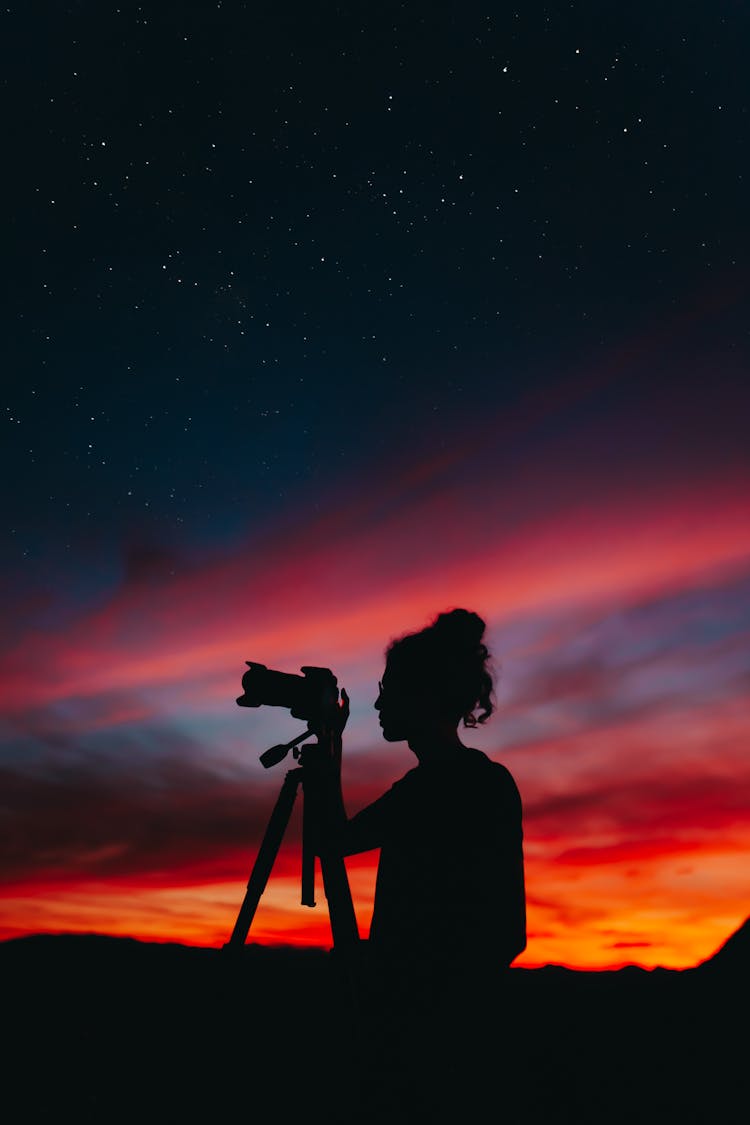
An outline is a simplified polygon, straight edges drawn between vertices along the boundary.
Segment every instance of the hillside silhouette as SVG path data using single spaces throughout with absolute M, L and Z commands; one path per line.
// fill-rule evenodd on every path
M 736 1120 L 746 1107 L 744 1024 L 750 954 L 750 918 L 707 960 L 689 970 L 625 968 L 617 971 L 583 972 L 552 966 L 534 970 L 511 969 L 492 1021 L 473 1019 L 470 1005 L 461 1026 L 444 1028 L 456 1041 L 455 1066 L 437 1067 L 416 1034 L 405 1059 L 397 1061 L 361 1032 L 346 969 L 333 952 L 247 946 L 238 953 L 91 935 L 32 936 L 0 943 L 4 1003 L 3 1102 L 8 1120 L 31 1122 L 70 1116 L 79 1121 L 208 1121 L 261 1115 L 274 1124 L 311 1119 L 361 1123 L 435 1120 L 436 1107 L 446 1115 L 530 1125 L 621 1125 L 636 1123 L 712 1123 Z

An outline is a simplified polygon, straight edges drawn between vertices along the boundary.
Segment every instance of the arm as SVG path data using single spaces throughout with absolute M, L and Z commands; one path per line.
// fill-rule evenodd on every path
M 331 733 L 331 748 L 330 757 L 325 769 L 317 769 L 305 783 L 305 791 L 314 800 L 316 825 L 315 842 L 316 854 L 331 851 L 339 855 L 351 855 L 380 847 L 384 821 L 387 814 L 388 793 L 349 819 L 346 814 L 341 783 L 341 768 L 343 744 L 342 736 L 349 712 L 349 697 L 343 688 L 338 719 Z
M 316 853 L 331 851 L 339 855 L 353 855 L 380 847 L 384 828 L 389 817 L 390 791 L 386 793 L 350 818 L 346 816 L 341 780 L 341 769 L 343 744 L 342 735 L 349 713 L 349 696 L 342 687 L 342 699 L 340 717 L 333 733 L 331 763 L 324 776 L 320 776 L 315 789 L 316 817 L 318 829 L 316 839 Z

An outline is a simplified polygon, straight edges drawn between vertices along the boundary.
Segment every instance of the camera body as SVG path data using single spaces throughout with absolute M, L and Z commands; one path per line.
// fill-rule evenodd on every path
M 337 708 L 339 695 L 336 676 L 329 669 L 310 666 L 301 667 L 302 676 L 275 671 L 257 662 L 246 661 L 249 670 L 242 677 L 243 695 L 237 698 L 237 705 L 245 707 L 256 707 L 267 705 L 287 708 L 292 716 L 306 722 L 313 729 L 325 722 Z

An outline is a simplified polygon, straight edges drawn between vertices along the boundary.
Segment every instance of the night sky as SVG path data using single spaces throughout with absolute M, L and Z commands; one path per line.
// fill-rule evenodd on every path
M 499 4 L 42 3 L 27 0 L 0 13 L 4 57 L 3 523 L 0 766 L 0 936 L 71 929 L 218 946 L 228 939 L 285 767 L 264 771 L 258 755 L 301 729 L 285 710 L 236 708 L 246 659 L 296 673 L 303 664 L 330 666 L 353 700 L 343 760 L 346 806 L 353 813 L 415 764 L 407 746 L 382 743 L 373 706 L 388 640 L 460 605 L 484 616 L 497 671 L 497 714 L 465 739 L 512 769 L 524 802 L 530 945 L 518 964 L 689 966 L 710 955 L 750 912 L 750 705 L 750 495 L 748 287 L 748 11 L 741 3 Z M 299 906 L 299 818 L 294 819 L 250 936 L 253 941 L 329 944 L 327 909 Z M 376 854 L 349 863 L 362 935 L 369 926 Z

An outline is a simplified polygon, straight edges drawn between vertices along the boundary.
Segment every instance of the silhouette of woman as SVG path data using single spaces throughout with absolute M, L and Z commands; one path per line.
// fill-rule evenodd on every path
M 361 1106 L 369 1105 L 374 1120 L 414 1122 L 472 1116 L 472 1105 L 484 1117 L 487 1097 L 509 1109 L 513 1099 L 514 1045 L 519 1033 L 506 969 L 527 945 L 521 799 L 511 772 L 479 750 L 464 745 L 459 736 L 459 724 L 471 729 L 492 715 L 493 681 L 483 619 L 464 608 L 439 614 L 428 627 L 390 642 L 375 705 L 386 742 L 406 741 L 418 762 L 379 799 L 347 819 L 340 784 L 330 786 L 327 803 L 325 845 L 344 855 L 380 848 L 370 940 L 363 944 L 355 1037 L 354 1071 L 362 1071 Z M 348 697 L 342 689 L 342 724 L 348 713 Z
M 488 649 L 483 642 L 485 623 L 477 614 L 462 608 L 439 614 L 428 627 L 392 641 L 386 651 L 385 669 L 375 704 L 384 738 L 389 742 L 406 741 L 419 763 L 373 803 L 347 819 L 340 793 L 329 810 L 330 844 L 344 856 L 380 848 L 368 952 L 390 981 L 418 985 L 473 977 L 475 981 L 509 966 L 526 946 L 526 926 L 521 799 L 511 772 L 481 751 L 465 746 L 458 735 L 459 724 L 471 729 L 492 715 L 493 680 Z M 348 708 L 348 698 L 342 690 L 343 705 Z

